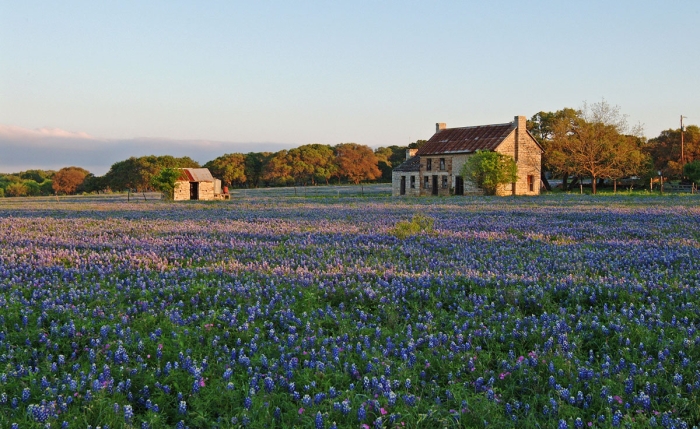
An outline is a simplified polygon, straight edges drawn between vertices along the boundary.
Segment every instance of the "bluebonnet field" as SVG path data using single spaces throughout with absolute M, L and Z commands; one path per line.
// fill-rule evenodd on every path
M 250 199 L 221 203 L 99 202 L 3 201 L 0 213 L 0 428 L 104 428 L 312 427 L 321 428 L 508 427 L 578 428 L 635 427 L 685 428 L 700 424 L 700 210 L 696 197 L 599 197 L 557 196 L 532 199 L 487 198 L 399 200 L 385 199 Z M 391 228 L 418 212 L 434 218 L 434 231 L 399 240 Z

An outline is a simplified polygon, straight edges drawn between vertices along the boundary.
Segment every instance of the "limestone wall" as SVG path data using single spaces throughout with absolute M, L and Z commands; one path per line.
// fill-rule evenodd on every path
M 420 196 L 420 176 L 419 172 L 401 172 L 393 171 L 392 174 L 392 196 L 400 196 L 401 180 L 402 176 L 406 178 L 405 196 Z M 414 177 L 414 187 L 411 187 L 411 177 Z

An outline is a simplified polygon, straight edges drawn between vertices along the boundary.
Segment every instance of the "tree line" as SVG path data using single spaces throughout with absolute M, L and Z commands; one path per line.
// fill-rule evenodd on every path
M 201 165 L 189 157 L 157 156 L 134 157 L 114 163 L 104 176 L 96 176 L 79 167 L 67 167 L 57 171 L 33 170 L 12 174 L 0 174 L 0 196 L 26 196 L 134 190 L 139 192 L 153 190 L 153 178 L 164 168 L 207 168 L 228 187 L 300 186 L 335 183 L 390 182 L 392 170 L 405 161 L 406 148 L 420 148 L 426 141 L 418 140 L 406 146 L 394 145 L 375 149 L 355 143 L 342 143 L 334 146 L 323 144 L 309 144 L 277 152 L 228 153 Z M 528 130 L 543 148 L 543 183 L 550 189 L 547 177 L 560 178 L 565 191 L 577 186 L 585 179 L 590 179 L 593 192 L 607 180 L 616 185 L 620 179 L 634 177 L 641 182 L 657 176 L 659 171 L 667 179 L 700 181 L 700 128 L 694 125 L 662 131 L 658 137 L 647 140 L 640 126 L 630 126 L 618 107 L 602 101 L 579 109 L 565 108 L 552 112 L 538 112 L 527 121 Z M 681 161 L 681 131 L 684 139 L 683 156 Z
M 627 121 L 627 116 L 621 113 L 619 106 L 612 106 L 604 101 L 589 105 L 585 104 L 581 109 L 566 108 L 553 112 L 538 112 L 527 122 L 528 129 L 544 149 L 542 172 L 549 172 L 554 177 L 562 179 L 562 186 L 566 191 L 581 183 L 581 179 L 590 179 L 593 194 L 605 180 L 612 181 L 614 188 L 620 179 L 633 177 L 642 182 L 658 176 L 659 171 L 664 178 L 700 182 L 700 146 L 700 128 L 693 125 L 683 130 L 684 144 L 683 162 L 681 159 L 681 129 L 667 129 L 657 137 L 649 140 L 642 136 L 643 130 L 640 125 L 630 126 Z M 543 174 L 543 183 L 550 189 L 547 179 Z

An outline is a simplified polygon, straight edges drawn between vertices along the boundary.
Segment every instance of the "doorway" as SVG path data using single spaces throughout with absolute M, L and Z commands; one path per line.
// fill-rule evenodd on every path
M 406 191 L 406 176 L 401 176 L 400 189 L 400 195 L 405 195 Z
M 433 175 L 432 178 L 432 195 L 438 195 L 439 190 L 438 185 L 438 177 L 437 175 Z
M 455 179 L 455 194 L 458 195 L 463 195 L 464 193 L 464 180 L 462 176 L 456 176 Z
M 198 200 L 199 198 L 199 183 L 197 182 L 190 182 L 190 200 Z

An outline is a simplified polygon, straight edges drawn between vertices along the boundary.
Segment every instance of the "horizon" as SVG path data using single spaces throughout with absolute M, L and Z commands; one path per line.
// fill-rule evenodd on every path
M 217 4 L 121 3 L 117 5 L 83 2 L 68 5 L 40 2 L 5 5 L 0 22 L 0 101 L 0 171 L 79 166 L 96 173 L 129 156 L 158 155 L 188 156 L 202 163 L 229 152 L 276 151 L 313 143 L 331 144 L 354 142 L 373 147 L 403 145 L 431 137 L 436 121 L 458 127 L 511 121 L 514 115 L 527 116 L 605 100 L 626 115 L 631 125 L 642 123 L 648 139 L 664 130 L 680 128 L 680 115 L 686 116 L 685 125 L 700 123 L 700 108 L 690 88 L 700 88 L 699 60 L 688 51 L 689 41 L 700 38 L 700 4 L 687 0 L 672 5 L 593 1 L 585 4 L 539 3 L 537 7 L 510 1 L 484 4 L 449 2 L 418 4 L 361 2 L 351 5 L 272 2 L 257 4 Z

